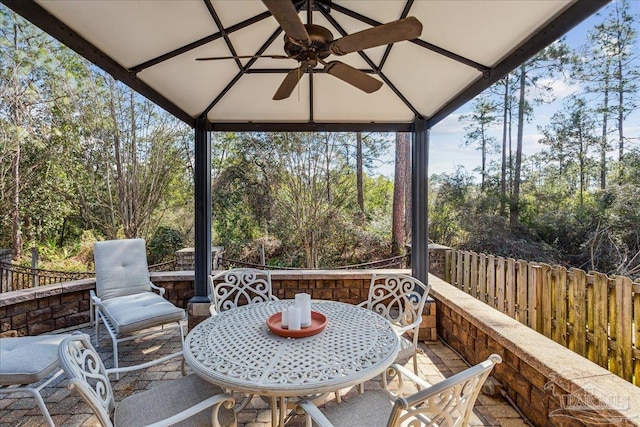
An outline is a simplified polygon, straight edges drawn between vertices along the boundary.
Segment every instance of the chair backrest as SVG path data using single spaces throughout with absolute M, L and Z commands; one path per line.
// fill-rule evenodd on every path
M 224 271 L 210 277 L 210 281 L 211 293 L 210 298 L 215 307 L 217 313 L 223 311 L 245 304 L 263 302 L 273 300 L 271 278 L 271 273 L 267 270 L 262 270 L 247 268 L 238 268 Z
M 102 241 L 94 243 L 94 255 L 96 278 L 96 293 L 99 298 L 104 299 L 150 291 L 151 289 L 144 239 L 123 239 L 121 240 Z
M 69 388 L 75 388 L 81 396 L 92 408 L 103 426 L 112 427 L 110 417 L 115 407 L 115 401 L 111 385 L 104 366 L 100 357 L 90 342 L 89 336 L 85 334 L 74 334 L 64 339 L 60 345 L 58 351 L 59 361 L 69 381 Z
M 453 376 L 405 398 L 399 397 L 396 401 L 389 419 L 388 426 L 397 427 L 410 420 L 419 419 L 424 425 L 444 427 L 467 426 L 477 397 L 486 379 L 495 365 L 503 360 L 496 354 L 492 354 L 488 359 Z
M 422 315 L 424 307 L 430 288 L 419 280 L 409 275 L 399 274 L 386 274 L 374 273 L 371 280 L 366 308 L 375 312 L 383 316 L 393 324 L 399 326 L 405 326 L 411 324 Z

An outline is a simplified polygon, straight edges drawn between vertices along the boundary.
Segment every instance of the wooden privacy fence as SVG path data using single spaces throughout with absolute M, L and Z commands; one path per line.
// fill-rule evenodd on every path
M 542 264 L 464 251 L 448 250 L 445 257 L 444 280 L 515 319 L 636 385 L 640 385 L 640 350 L 637 345 L 640 334 L 640 284 L 626 277 L 609 277 L 605 274 Z

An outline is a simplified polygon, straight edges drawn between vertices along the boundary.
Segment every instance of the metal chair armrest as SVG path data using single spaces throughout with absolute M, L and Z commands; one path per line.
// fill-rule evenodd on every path
M 402 334 L 405 332 L 418 328 L 422 321 L 422 320 L 423 319 L 419 318 L 412 322 L 411 324 L 400 327 L 396 327 L 396 331 Z
M 97 296 L 94 290 L 90 290 L 90 299 L 91 303 L 96 305 L 101 306 L 101 299 L 98 297 Z
M 159 287 L 150 282 L 150 284 L 151 288 L 159 292 L 160 296 L 164 297 L 165 291 L 167 290 L 163 289 L 165 288 Z
M 400 383 L 399 385 L 400 391 L 403 386 L 403 377 L 405 377 L 411 381 L 415 384 L 421 387 L 426 388 L 431 387 L 431 384 L 416 375 L 403 366 L 396 364 L 392 364 L 389 369 L 394 370 L 400 374 L 398 378 Z
M 317 426 L 322 427 L 333 427 L 333 425 L 326 417 L 317 407 L 313 402 L 307 400 L 303 400 L 298 403 L 297 407 L 303 410 L 306 415 L 307 421 L 306 425 L 311 426 L 310 420 L 313 420 Z

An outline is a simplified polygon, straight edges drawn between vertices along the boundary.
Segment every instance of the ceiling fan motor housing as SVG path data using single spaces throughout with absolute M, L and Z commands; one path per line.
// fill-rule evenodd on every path
M 307 59 L 309 53 L 315 54 L 319 58 L 323 59 L 331 54 L 329 48 L 334 39 L 331 31 L 321 26 L 313 24 L 304 24 L 305 28 L 308 32 L 311 43 L 308 45 L 303 45 L 293 40 L 286 35 L 284 37 L 285 44 L 284 49 L 287 55 L 296 59 L 301 60 Z

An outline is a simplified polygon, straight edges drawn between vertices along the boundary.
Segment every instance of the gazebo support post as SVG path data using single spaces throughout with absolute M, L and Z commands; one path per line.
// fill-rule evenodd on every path
M 211 273 L 211 244 L 211 138 L 206 118 L 198 118 L 195 123 L 194 186 L 194 229 L 195 233 L 194 270 L 194 295 L 188 302 L 189 323 L 189 330 L 209 315 L 208 278 Z
M 411 261 L 412 275 L 426 284 L 428 283 L 429 260 L 428 247 L 428 166 L 429 132 L 427 121 L 416 117 L 414 122 L 412 144 L 412 240 Z

